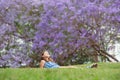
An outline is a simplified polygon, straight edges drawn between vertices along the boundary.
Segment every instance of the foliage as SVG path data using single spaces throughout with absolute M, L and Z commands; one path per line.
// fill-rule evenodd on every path
M 71 59 L 70 55 L 72 57 L 77 53 L 81 51 L 81 49 L 88 49 L 92 47 L 90 43 L 91 43 L 90 40 L 91 40 L 97 44 L 99 45 L 99 49 L 104 49 L 102 50 L 106 51 L 106 47 L 110 42 L 115 40 L 117 35 L 120 30 L 119 25 L 120 27 L 120 17 L 119 13 L 120 13 L 119 5 L 119 1 L 117 0 L 106 0 L 108 1 L 102 0 L 69 0 L 65 1 L 53 0 L 46 0 L 48 1 L 44 1 L 43 12 L 41 16 L 41 20 L 39 24 L 35 27 L 37 27 L 37 31 L 35 37 L 33 48 L 33 49 L 41 51 L 47 49 L 54 53 L 53 54 L 55 59 L 57 58 L 61 63 L 60 59 L 64 60 L 63 64 Z M 59 55 L 63 55 L 60 58 L 59 57 L 58 59 Z
M 40 13 L 38 9 L 39 9 L 39 6 L 37 7 L 38 4 L 33 0 L 0 0 L 0 57 L 0 67 L 4 67 L 8 66 L 13 67 L 19 67 L 23 65 L 29 65 L 29 64 L 31 60 L 29 56 L 32 52 L 33 53 L 31 49 L 32 45 L 33 36 L 34 36 L 35 29 L 34 25 L 39 21 L 39 17 Z M 35 17 L 37 18 L 34 18 Z

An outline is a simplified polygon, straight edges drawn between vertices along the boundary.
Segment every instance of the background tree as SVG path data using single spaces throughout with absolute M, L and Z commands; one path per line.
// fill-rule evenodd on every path
M 38 0 L 37 2 L 34 0 L 0 0 L 0 66 L 21 67 L 19 66 L 24 65 L 29 65 L 29 64 L 31 61 L 30 55 L 33 53 L 31 49 L 32 45 L 32 42 L 35 31 L 35 29 L 34 25 L 38 23 L 36 22 L 39 22 L 39 17 L 41 9 L 41 7 L 39 7 L 40 2 Z
M 113 41 L 117 38 L 116 37 L 120 30 L 119 28 L 120 24 L 120 17 L 119 12 L 120 14 L 119 4 L 118 0 L 106 0 L 108 1 L 102 0 L 76 0 L 62 1 L 55 0 L 49 1 L 49 0 L 44 2 L 44 6 L 43 7 L 44 11 L 42 15 L 41 16 L 41 22 L 36 26 L 37 28 L 37 30 L 34 42 L 33 48 L 41 50 L 48 49 L 53 52 L 54 57 L 55 59 L 58 58 L 61 64 L 66 63 L 64 62 L 69 63 L 71 60 L 71 58 L 83 49 L 83 50 L 86 49 L 93 48 L 96 52 L 97 55 L 101 55 L 108 59 L 109 60 L 108 56 L 112 58 L 117 61 L 116 59 L 106 53 L 105 45 L 111 40 Z M 62 59 L 61 61 L 58 57 L 59 56 L 62 55 L 60 58 Z M 91 54 L 93 53 L 88 53 Z

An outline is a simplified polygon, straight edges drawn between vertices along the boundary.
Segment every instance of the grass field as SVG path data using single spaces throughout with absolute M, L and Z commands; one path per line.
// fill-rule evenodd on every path
M 120 80 L 120 63 L 98 63 L 98 68 L 94 68 L 90 69 L 91 68 L 86 68 L 87 65 L 91 65 L 90 64 L 80 65 L 75 65 L 79 68 L 72 69 L 74 68 L 65 69 L 67 68 L 63 69 L 59 68 L 60 69 L 47 69 L 31 68 L 12 68 L 0 69 L 0 80 Z

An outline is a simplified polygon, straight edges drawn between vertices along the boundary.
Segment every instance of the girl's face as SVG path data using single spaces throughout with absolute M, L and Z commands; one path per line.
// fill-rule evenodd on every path
M 43 57 L 49 58 L 50 56 L 48 52 L 49 51 L 45 51 L 42 56 Z

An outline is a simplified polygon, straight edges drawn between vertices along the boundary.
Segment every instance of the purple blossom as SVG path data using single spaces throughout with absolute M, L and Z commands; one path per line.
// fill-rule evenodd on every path
M 120 11 L 115 7 L 113 9 L 113 5 L 117 5 L 113 0 L 113 3 L 111 3 L 112 0 L 107 1 L 101 0 L 102 1 L 94 0 L 69 0 L 65 2 L 64 1 L 52 0 L 51 2 L 48 0 L 48 3 L 46 0 L 44 3 L 44 11 L 46 11 L 42 14 L 41 19 L 40 26 L 36 29 L 38 29 L 37 32 L 41 32 L 40 35 L 36 34 L 36 36 L 42 36 L 43 38 L 42 40 L 46 42 L 47 43 L 49 43 L 45 45 L 48 46 L 51 51 L 51 48 L 53 52 L 53 50 L 57 53 L 64 52 L 67 48 L 67 50 L 72 52 L 76 47 L 78 50 L 84 46 L 88 47 L 89 38 L 95 41 L 99 42 L 100 38 L 101 35 L 106 34 L 107 36 L 106 29 L 109 30 L 111 30 L 106 27 L 103 29 L 102 30 L 102 26 L 108 26 L 117 25 L 113 23 L 109 23 L 111 22 L 119 20 L 119 18 L 115 18 L 117 17 L 112 14 L 116 14 Z M 36 38 L 35 41 L 40 42 L 42 42 L 38 40 Z M 36 44 L 37 47 L 37 43 L 33 43 Z M 45 48 L 40 48 L 43 49 Z M 67 54 L 66 52 L 65 54 Z M 110 3 L 112 4 L 109 4 Z M 107 4 L 109 5 L 106 5 Z M 48 35 L 45 35 L 46 34 Z

